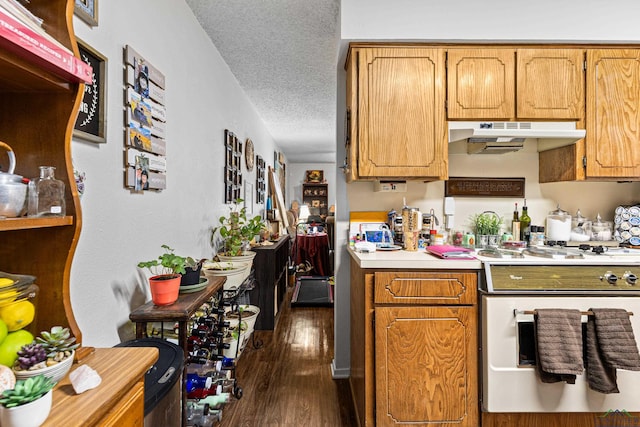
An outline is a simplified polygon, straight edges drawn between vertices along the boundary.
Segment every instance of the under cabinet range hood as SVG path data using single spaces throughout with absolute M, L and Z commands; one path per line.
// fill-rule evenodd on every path
M 449 143 L 463 140 L 467 140 L 467 153 L 472 154 L 499 154 L 521 150 L 526 139 L 537 139 L 537 151 L 544 151 L 573 144 L 585 137 L 585 130 L 577 129 L 575 122 L 448 122 L 449 130 Z

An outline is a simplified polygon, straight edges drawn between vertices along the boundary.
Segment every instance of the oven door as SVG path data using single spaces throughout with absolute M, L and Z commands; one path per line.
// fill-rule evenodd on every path
M 530 356 L 533 349 L 533 315 L 515 314 L 514 310 L 525 311 L 541 308 L 565 308 L 586 311 L 590 308 L 622 308 L 635 314 L 630 317 L 637 343 L 640 337 L 640 297 L 546 296 L 505 296 L 484 294 L 481 301 L 482 325 L 482 410 L 486 412 L 604 412 L 611 410 L 640 411 L 640 372 L 617 369 L 617 381 L 620 394 L 604 394 L 590 390 L 586 380 L 586 372 L 577 376 L 576 384 L 558 383 L 542 383 L 539 379 Z M 588 318 L 583 315 L 583 323 Z

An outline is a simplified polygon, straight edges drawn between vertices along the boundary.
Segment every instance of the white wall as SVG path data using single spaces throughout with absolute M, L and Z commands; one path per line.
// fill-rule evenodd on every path
M 295 200 L 302 204 L 302 185 L 305 180 L 307 170 L 323 170 L 323 174 L 328 186 L 328 206 L 336 204 L 336 163 L 292 163 L 287 166 L 287 198 L 289 203 Z
M 621 0 L 605 2 L 597 0 L 573 0 L 560 2 L 552 0 L 543 0 L 532 2 L 505 0 L 476 1 L 468 0 L 399 0 L 391 2 L 384 0 L 343 0 L 341 4 L 341 39 L 346 40 L 451 40 L 483 41 L 487 40 L 512 41 L 540 40 L 557 41 L 638 41 L 638 32 L 634 17 L 640 13 L 640 4 L 633 0 Z
M 543 0 L 536 2 L 516 2 L 509 0 L 497 0 L 482 2 L 463 0 L 440 1 L 402 0 L 391 2 L 383 0 L 343 0 L 341 4 L 341 35 L 342 43 L 338 67 L 337 122 L 336 126 L 338 160 L 344 158 L 344 127 L 346 75 L 343 67 L 349 41 L 413 41 L 426 42 L 448 41 L 452 42 L 529 41 L 573 41 L 640 42 L 640 30 L 635 22 L 640 10 L 640 3 L 630 0 L 603 2 L 594 0 L 558 2 L 551 0 Z M 579 207 L 583 214 L 591 216 L 604 211 L 603 216 L 612 217 L 612 208 L 619 203 L 638 202 L 640 198 L 639 184 L 595 183 L 582 182 L 537 184 L 537 156 L 521 153 L 496 156 L 471 158 L 465 155 L 450 157 L 450 176 L 527 177 L 527 201 L 533 222 L 539 222 L 556 202 L 560 202 L 563 208 L 573 213 Z M 385 210 L 402 207 L 402 195 L 373 193 L 370 182 L 348 184 L 338 171 L 337 189 L 338 199 L 335 236 L 345 242 L 348 229 L 348 211 L 353 210 Z M 335 324 L 342 326 L 335 330 L 335 353 L 332 368 L 343 377 L 349 371 L 349 329 L 343 325 L 349 325 L 349 303 L 340 303 L 341 298 L 348 300 L 348 292 L 341 293 L 336 287 Z M 406 203 L 422 208 L 434 208 L 437 216 L 442 214 L 443 187 L 441 183 L 410 183 Z M 456 199 L 457 224 L 464 225 L 470 213 L 489 208 L 503 214 L 511 213 L 514 200 L 474 199 Z M 337 241 L 336 246 L 335 272 L 337 285 L 349 282 L 349 257 Z
M 136 262 L 155 258 L 160 252 L 160 245 L 165 243 L 175 248 L 178 254 L 209 258 L 213 254 L 208 242 L 209 228 L 217 223 L 217 217 L 229 211 L 223 203 L 224 129 L 230 129 L 243 140 L 250 137 L 255 145 L 255 153 L 262 155 L 268 165 L 273 166 L 273 152 L 279 150 L 229 69 L 184 2 L 173 0 L 110 0 L 99 2 L 99 27 L 91 28 L 74 17 L 75 30 L 78 37 L 108 57 L 108 85 L 107 144 L 98 145 L 75 140 L 71 146 L 75 168 L 86 173 L 86 191 L 81 201 L 83 226 L 71 273 L 71 297 L 73 309 L 83 335 L 83 345 L 109 347 L 132 337 L 133 328 L 128 319 L 129 313 L 150 298 L 146 279 L 136 268 Z M 166 76 L 167 142 L 167 190 L 160 192 L 132 193 L 123 187 L 123 47 L 129 44 Z M 255 184 L 255 169 L 248 173 L 243 167 L 243 179 Z M 255 205 L 254 212 L 260 213 L 261 206 Z

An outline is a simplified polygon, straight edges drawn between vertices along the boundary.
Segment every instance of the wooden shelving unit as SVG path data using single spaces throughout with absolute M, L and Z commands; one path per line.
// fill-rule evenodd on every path
M 57 64 L 36 55 L 31 48 L 17 44 L 6 34 L 0 38 L 0 140 L 12 147 L 16 157 L 16 174 L 31 178 L 39 176 L 39 166 L 50 165 L 56 168 L 56 178 L 65 182 L 66 216 L 57 218 L 21 218 L 0 220 L 0 272 L 34 275 L 39 289 L 38 295 L 33 301 L 36 305 L 36 320 L 27 328 L 38 333 L 55 325 L 68 326 L 80 342 L 82 337 L 72 312 L 69 289 L 70 269 L 82 226 L 81 213 L 71 159 L 71 137 L 84 86 L 81 82 L 82 78 Z M 71 26 L 74 4 L 72 0 L 31 0 L 27 6 L 31 12 L 43 20 L 45 31 L 78 58 L 77 42 Z M 2 153 L 0 157 L 0 167 L 6 171 L 8 166 L 8 158 Z M 51 42 L 51 49 L 61 47 Z
M 328 214 L 328 184 L 324 183 L 303 183 L 303 203 L 308 205 L 311 208 L 318 208 L 319 215 L 325 218 Z

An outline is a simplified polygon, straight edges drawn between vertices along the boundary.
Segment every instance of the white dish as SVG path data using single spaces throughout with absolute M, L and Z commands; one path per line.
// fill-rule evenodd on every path
M 396 245 L 391 245 L 393 246 L 377 247 L 376 250 L 379 251 L 393 251 L 402 249 L 402 246 Z
M 209 285 L 208 279 L 206 278 L 201 277 L 200 280 L 201 281 L 197 284 L 189 285 L 181 285 L 179 291 L 180 294 L 191 293 L 197 292 L 205 288 Z

